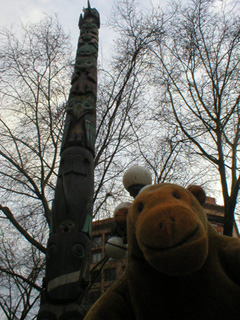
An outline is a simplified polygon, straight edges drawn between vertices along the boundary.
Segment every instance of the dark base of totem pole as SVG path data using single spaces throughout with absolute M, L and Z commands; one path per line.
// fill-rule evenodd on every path
M 44 304 L 40 309 L 37 319 L 38 320 L 80 320 L 84 319 L 85 312 L 84 311 L 80 306 L 74 303 L 70 303 L 72 304 L 60 305 L 48 304 Z

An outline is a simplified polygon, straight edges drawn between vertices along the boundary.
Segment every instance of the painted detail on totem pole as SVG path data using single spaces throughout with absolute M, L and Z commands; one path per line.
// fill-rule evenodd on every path
M 84 9 L 79 21 L 80 35 L 76 57 L 76 62 L 71 84 L 71 88 L 67 105 L 67 114 L 61 151 L 61 159 L 52 210 L 52 217 L 50 233 L 47 247 L 46 264 L 46 274 L 38 320 L 82 319 L 81 310 L 81 302 L 84 296 L 87 285 L 89 273 L 91 246 L 92 208 L 94 185 L 94 155 L 96 112 L 97 77 L 98 29 L 100 25 L 99 15 L 96 9 L 91 8 L 89 3 L 88 9 Z
M 72 85 L 67 106 L 67 116 L 62 145 L 62 151 L 71 145 L 82 146 L 89 149 L 94 154 L 95 135 L 96 117 L 96 106 L 97 84 L 97 67 L 98 45 L 98 29 L 100 25 L 99 15 L 96 9 L 92 9 L 89 4 L 88 9 L 84 9 L 84 18 L 81 14 L 79 22 L 79 27 L 81 31 L 77 50 L 75 67 L 71 83 Z

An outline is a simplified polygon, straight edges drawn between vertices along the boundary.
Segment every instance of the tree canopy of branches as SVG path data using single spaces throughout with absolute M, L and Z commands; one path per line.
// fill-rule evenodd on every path
M 164 95 L 166 99 L 165 103 L 170 104 L 175 119 L 185 136 L 194 147 L 194 151 L 206 160 L 218 170 L 221 184 L 225 210 L 225 217 L 224 232 L 227 236 L 232 234 L 234 214 L 240 185 L 239 164 L 240 124 L 240 112 L 239 105 L 240 93 L 239 89 L 240 85 L 240 16 L 234 13 L 234 8 L 226 6 L 216 8 L 210 1 L 201 0 L 197 1 L 191 1 L 187 8 L 183 6 L 177 8 L 169 27 L 156 47 L 152 47 L 151 50 L 161 66 L 161 74 L 164 80 Z
M 209 166 L 219 175 L 225 211 L 225 219 L 224 234 L 231 235 L 234 221 L 234 216 L 240 184 L 239 166 L 240 120 L 239 102 L 240 96 L 240 58 L 240 23 L 239 4 L 235 2 L 228 3 L 205 0 L 191 0 L 184 2 L 171 2 L 170 6 L 162 10 L 154 9 L 150 14 L 139 12 L 135 1 L 121 1 L 118 11 L 123 17 L 125 11 L 131 12 L 135 19 L 128 20 L 122 27 L 129 42 L 141 39 L 144 50 L 145 60 L 151 65 L 149 77 L 149 90 L 155 93 L 155 102 L 154 100 L 156 127 L 158 118 L 163 121 L 159 124 L 162 129 L 166 125 L 178 126 L 181 135 L 177 137 L 180 142 L 184 138 L 184 150 L 188 150 L 189 155 L 203 165 L 206 174 Z M 196 173 L 199 168 L 195 167 Z
M 58 156 L 64 120 L 64 106 L 69 90 L 68 80 L 72 70 L 71 49 L 69 38 L 55 19 L 48 18 L 36 25 L 22 26 L 22 37 L 20 41 L 13 32 L 5 30 L 1 32 L 2 47 L 0 53 L 0 89 L 1 101 L 0 112 L 1 116 L 0 121 L 1 142 L 0 147 L 0 192 L 1 200 L 0 204 L 1 216 L 1 286 L 3 288 L 0 304 L 3 311 L 8 319 L 25 319 L 26 315 L 30 313 L 37 300 L 41 283 L 39 279 L 43 274 L 45 246 L 51 214 L 50 202 L 53 197 L 56 178 L 56 167 L 58 163 Z

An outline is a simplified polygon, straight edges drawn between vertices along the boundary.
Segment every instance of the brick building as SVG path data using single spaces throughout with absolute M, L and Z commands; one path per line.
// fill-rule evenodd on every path
M 103 267 L 105 255 L 105 244 L 111 234 L 112 229 L 114 222 L 114 218 L 110 218 L 106 219 L 100 220 L 93 222 L 92 243 L 92 253 L 90 270 L 93 270 L 93 268 L 97 268 L 92 272 L 92 276 L 94 279 L 94 283 L 90 291 L 90 303 L 92 304 L 101 294 L 107 290 L 124 270 L 126 266 L 126 259 L 119 260 L 109 259 Z M 98 265 L 96 264 L 101 263 Z
M 93 285 L 89 293 L 90 302 L 91 304 L 96 301 L 97 298 L 110 287 L 117 278 L 121 275 L 124 270 L 126 266 L 126 259 L 118 260 L 109 259 L 107 262 L 104 260 L 105 256 L 105 244 L 107 240 L 110 236 L 114 221 L 113 218 L 107 218 L 109 219 L 99 220 L 93 222 L 92 243 L 92 257 L 90 270 L 94 270 L 92 273 L 94 280 Z M 204 204 L 204 208 L 207 214 L 209 222 L 214 226 L 218 233 L 223 233 L 224 213 L 224 207 L 217 205 L 214 198 L 207 197 L 206 203 Z M 235 223 L 233 231 L 233 237 L 239 237 L 238 229 Z

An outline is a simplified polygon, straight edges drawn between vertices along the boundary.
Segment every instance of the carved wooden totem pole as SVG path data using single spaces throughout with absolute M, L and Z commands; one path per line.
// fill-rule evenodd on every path
M 74 72 L 71 84 L 71 88 L 67 105 L 67 114 L 61 151 L 61 159 L 52 212 L 52 219 L 50 233 L 47 247 L 46 266 L 46 275 L 44 280 L 43 291 L 40 310 L 38 316 L 38 320 L 82 320 L 81 303 L 85 293 L 88 281 L 90 261 L 91 245 L 92 205 L 94 186 L 93 167 L 95 136 L 96 112 L 97 78 L 98 32 L 100 25 L 99 12 L 91 7 L 88 2 L 88 9 L 83 9 L 84 15 L 80 17 L 79 24 L 80 32 Z

